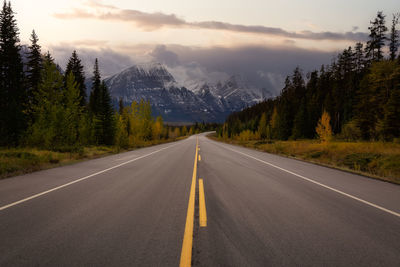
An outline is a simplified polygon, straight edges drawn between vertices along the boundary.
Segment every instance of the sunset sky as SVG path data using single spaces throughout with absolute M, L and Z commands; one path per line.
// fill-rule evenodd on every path
M 42 47 L 51 51 L 62 66 L 73 49 L 77 49 L 86 62 L 97 56 L 102 63 L 104 75 L 109 75 L 137 62 L 155 60 L 167 64 L 178 73 L 177 66 L 194 66 L 215 74 L 222 73 L 247 72 L 248 79 L 256 79 L 259 86 L 265 81 L 265 86 L 279 87 L 285 75 L 298 64 L 307 71 L 329 62 L 335 53 L 358 41 L 366 40 L 369 23 L 380 9 L 386 14 L 389 26 L 392 13 L 398 12 L 400 8 L 398 0 L 338 0 L 334 1 L 288 0 L 275 1 L 261 0 L 204 0 L 200 1 L 188 0 L 149 0 L 145 1 L 127 0 L 102 1 L 78 0 L 41 0 L 37 1 L 25 0 L 10 1 L 16 14 L 22 43 L 28 43 L 30 33 L 34 28 L 40 39 Z M 246 68 L 241 70 L 243 65 L 256 65 L 250 70 Z

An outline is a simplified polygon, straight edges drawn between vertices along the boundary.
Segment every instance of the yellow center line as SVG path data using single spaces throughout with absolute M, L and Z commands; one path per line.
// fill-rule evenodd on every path
M 192 250 L 193 236 L 194 218 L 195 198 L 196 179 L 197 175 L 197 168 L 198 146 L 198 137 L 196 140 L 196 148 L 192 180 L 188 205 L 187 213 L 186 222 L 183 241 L 180 262 L 180 267 L 190 267 L 191 265 Z
M 206 227 L 207 225 L 207 218 L 205 202 L 205 197 L 204 190 L 203 179 L 199 179 L 199 211 L 200 223 L 200 227 Z

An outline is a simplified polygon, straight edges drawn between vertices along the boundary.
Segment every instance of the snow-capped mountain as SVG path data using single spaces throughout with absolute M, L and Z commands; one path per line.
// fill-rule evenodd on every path
M 204 83 L 193 86 L 192 91 L 180 85 L 163 65 L 158 63 L 150 63 L 133 66 L 104 80 L 109 88 L 111 96 L 116 103 L 121 97 L 125 104 L 129 104 L 133 101 L 139 101 L 142 99 L 151 103 L 154 115 L 161 115 L 165 121 L 196 121 L 219 122 L 224 120 L 229 113 L 243 109 L 245 107 L 256 103 L 271 96 L 270 92 L 264 89 L 260 89 L 249 86 L 245 79 L 237 75 L 231 77 L 227 80 L 213 84 Z

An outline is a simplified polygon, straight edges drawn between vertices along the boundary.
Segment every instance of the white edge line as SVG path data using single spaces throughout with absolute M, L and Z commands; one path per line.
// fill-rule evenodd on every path
M 309 182 L 313 183 L 330 190 L 358 201 L 370 206 L 371 206 L 380 210 L 386 212 L 395 216 L 400 217 L 400 213 L 398 213 L 380 206 L 362 199 L 349 194 L 321 183 L 301 175 L 285 169 L 265 161 L 249 155 L 245 153 L 229 148 L 229 147 L 222 146 L 220 147 L 224 147 L 224 148 L 243 155 L 273 167 L 298 177 Z
M 0 207 L 0 211 L 4 210 L 11 207 L 33 199 L 49 193 L 63 188 L 73 184 L 77 183 L 95 176 L 104 173 L 113 169 L 117 168 L 135 161 L 149 156 L 153 154 L 157 153 L 161 151 L 177 145 L 178 144 L 174 144 L 169 146 L 139 157 L 133 159 L 103 170 L 89 175 L 78 179 L 73 181 L 54 188 L 48 190 L 31 196 L 15 202 L 8 204 L 4 206 Z

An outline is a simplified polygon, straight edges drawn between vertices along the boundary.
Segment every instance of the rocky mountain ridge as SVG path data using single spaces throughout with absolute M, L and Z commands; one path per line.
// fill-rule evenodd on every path
M 234 75 L 225 81 L 221 81 L 215 84 L 211 84 L 204 82 L 198 84 L 189 89 L 179 84 L 165 66 L 159 63 L 148 63 L 133 66 L 122 71 L 105 79 L 111 95 L 116 104 L 120 98 L 127 105 L 134 101 L 139 101 L 142 99 L 146 101 L 150 101 L 155 116 L 161 115 L 165 121 L 186 122 L 202 121 L 211 122 L 222 122 L 230 112 L 239 111 L 248 106 L 252 105 L 272 96 L 269 90 L 252 87 L 244 78 L 239 75 Z

